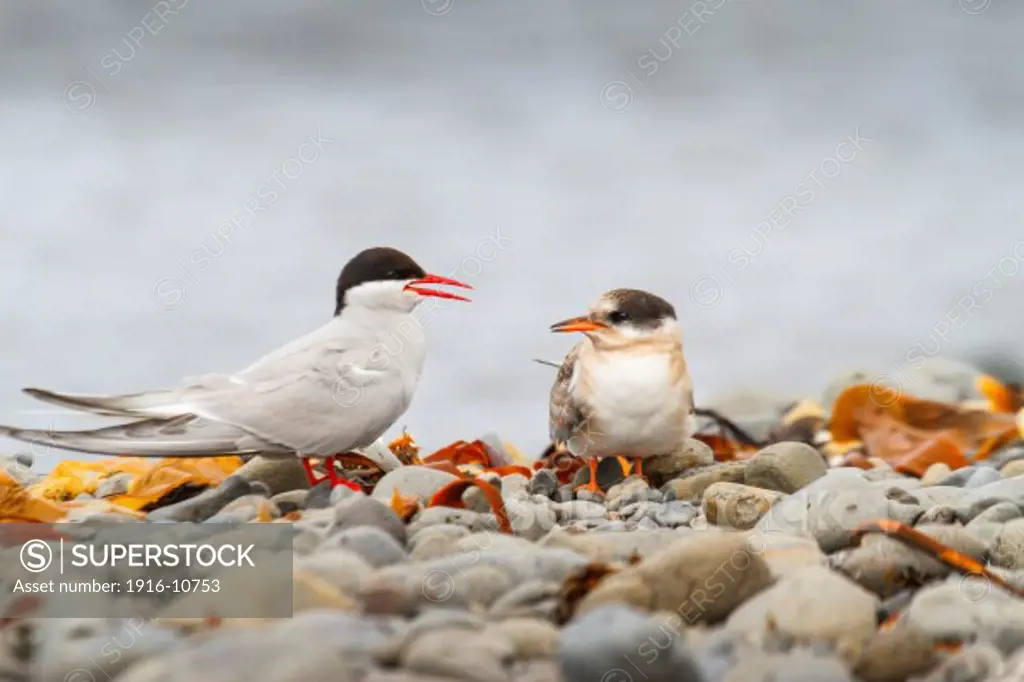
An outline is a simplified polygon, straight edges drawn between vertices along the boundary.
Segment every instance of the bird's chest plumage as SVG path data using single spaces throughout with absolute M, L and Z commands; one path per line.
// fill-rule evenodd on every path
M 364 347 L 345 370 L 343 403 L 346 408 L 345 418 L 354 425 L 358 425 L 359 434 L 353 439 L 363 446 L 378 438 L 409 407 L 419 380 L 424 362 L 426 348 L 424 330 L 407 318 L 396 320 L 387 320 L 367 329 Z
M 673 370 L 672 356 L 668 353 L 620 353 L 607 358 L 591 357 L 580 363 L 572 390 L 589 411 L 590 433 L 586 436 L 593 454 L 600 456 L 613 453 L 640 456 L 671 452 L 684 436 L 688 407 L 684 399 L 685 389 L 677 372 Z

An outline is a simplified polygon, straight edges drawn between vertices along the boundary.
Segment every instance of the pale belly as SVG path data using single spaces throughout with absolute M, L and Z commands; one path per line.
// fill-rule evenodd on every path
M 686 385 L 672 379 L 668 358 L 663 355 L 635 358 L 621 358 L 614 362 L 593 365 L 587 373 L 578 377 L 576 390 L 587 396 L 591 410 L 589 422 L 569 441 L 570 450 L 582 456 L 595 457 L 614 455 L 641 457 L 672 453 L 688 434 L 689 412 Z

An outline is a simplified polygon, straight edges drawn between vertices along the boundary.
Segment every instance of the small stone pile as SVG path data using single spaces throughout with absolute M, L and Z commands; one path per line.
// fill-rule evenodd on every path
M 977 575 L 966 575 L 884 533 L 857 538 L 855 529 L 874 519 L 895 519 L 985 564 L 1012 584 L 1024 588 L 1024 451 L 1009 450 L 990 460 L 932 480 L 915 479 L 887 469 L 830 468 L 816 449 L 798 441 L 772 444 L 747 460 L 718 463 L 704 443 L 691 440 L 681 452 L 649 463 L 650 483 L 632 475 L 601 495 L 580 499 L 549 470 L 496 478 L 514 533 L 499 533 L 497 519 L 473 488 L 464 495 L 465 508 L 430 507 L 403 523 L 388 505 L 394 490 L 426 500 L 456 477 L 423 466 L 403 466 L 384 477 L 370 496 L 341 487 L 304 489 L 293 462 L 252 461 L 215 489 L 153 512 L 140 522 L 255 522 L 270 509 L 271 522 L 292 522 L 296 530 L 293 593 L 295 616 L 289 620 L 13 620 L 3 629 L 0 669 L 11 678 L 52 682 L 115 679 L 119 682 L 243 681 L 482 682 L 637 682 L 985 680 L 1001 671 L 1024 670 L 1024 602 Z

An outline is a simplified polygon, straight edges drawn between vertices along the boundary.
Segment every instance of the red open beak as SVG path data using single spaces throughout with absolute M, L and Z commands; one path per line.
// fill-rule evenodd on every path
M 582 316 L 562 321 L 551 326 L 550 330 L 553 332 L 590 332 L 604 329 L 608 326 L 598 321 L 592 320 L 585 316 Z
M 430 284 L 440 284 L 470 289 L 474 289 L 470 285 L 454 279 L 428 273 L 425 277 L 411 282 L 404 287 L 405 290 L 413 291 L 419 295 L 433 297 L 465 301 L 470 301 L 470 299 L 454 294 L 448 292 L 432 289 L 421 288 L 419 285 Z

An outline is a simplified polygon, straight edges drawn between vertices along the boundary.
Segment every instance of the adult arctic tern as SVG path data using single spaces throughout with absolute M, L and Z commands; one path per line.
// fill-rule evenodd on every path
M 110 427 L 80 431 L 47 431 L 0 426 L 0 434 L 22 441 L 89 453 L 152 457 L 184 457 L 240 455 L 301 456 L 311 484 L 319 483 L 308 458 L 326 458 L 324 464 L 331 485 L 355 485 L 336 474 L 334 456 L 371 445 L 408 409 L 425 360 L 425 340 L 422 325 L 410 314 L 427 296 L 468 301 L 459 295 L 424 287 L 435 283 L 472 289 L 467 283 L 425 272 L 412 258 L 394 248 L 378 247 L 360 252 L 345 265 L 337 282 L 335 315 L 327 324 L 271 352 L 238 373 L 206 375 L 185 380 L 181 387 L 122 395 L 71 395 L 29 387 L 23 391 L 45 402 L 105 416 L 131 417 L 134 421 Z

